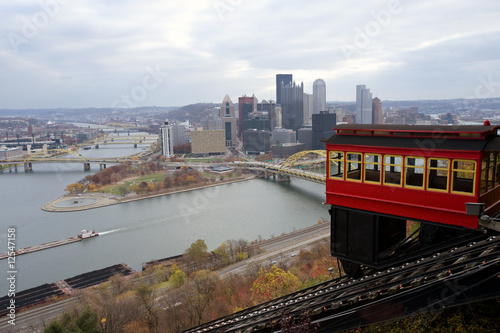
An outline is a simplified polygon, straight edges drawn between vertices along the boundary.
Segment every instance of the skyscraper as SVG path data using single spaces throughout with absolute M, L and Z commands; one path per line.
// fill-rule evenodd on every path
M 373 124 L 372 103 L 372 94 L 369 89 L 366 88 L 366 85 L 356 85 L 356 124 Z
M 271 100 L 267 101 L 266 100 L 262 100 L 257 106 L 257 110 L 260 111 L 266 111 L 268 112 L 268 116 L 270 128 L 271 132 L 276 126 L 276 112 L 275 110 L 276 106 L 275 102 Z
M 168 119 L 167 119 L 160 128 L 161 137 L 162 151 L 163 156 L 164 156 L 168 158 L 172 157 L 173 153 L 173 128 L 172 124 L 169 123 Z
M 313 102 L 313 95 L 311 94 L 304 93 L 303 100 L 304 109 L 303 116 L 304 117 L 303 124 L 311 124 L 311 122 L 313 111 L 314 106 Z
M 377 97 L 375 97 L 372 101 L 373 122 L 373 124 L 382 124 L 383 122 L 383 113 L 382 104 L 381 100 Z
M 281 98 L 281 86 L 283 85 L 285 86 L 291 84 L 293 80 L 293 75 L 291 74 L 276 74 L 276 105 L 280 105 L 282 101 Z
M 257 106 L 258 102 L 257 99 L 254 94 L 251 97 L 244 95 L 238 98 L 239 113 L 238 124 L 238 132 L 240 137 L 243 131 L 242 128 L 242 123 L 244 119 L 248 119 L 248 114 L 252 112 L 257 110 Z
M 303 90 L 303 82 L 301 82 L 300 86 L 295 84 L 295 81 L 291 84 L 287 85 L 281 87 L 281 94 L 282 102 L 281 100 L 282 112 L 282 124 L 283 128 L 290 129 L 297 131 L 302 126 L 304 117 L 303 116 L 304 111 L 303 98 L 304 95 Z
M 326 84 L 324 80 L 320 79 L 316 79 L 313 83 L 313 114 L 319 114 L 321 110 L 322 111 L 326 111 Z
M 328 138 L 334 134 L 334 128 L 336 124 L 336 113 L 330 113 L 327 111 L 320 111 L 320 114 L 312 114 L 312 150 L 322 150 L 326 149 L 324 144 L 321 140 Z
M 236 137 L 237 133 L 235 113 L 235 108 L 229 96 L 226 95 L 222 103 L 220 113 L 225 133 L 226 146 L 232 146 L 236 144 Z

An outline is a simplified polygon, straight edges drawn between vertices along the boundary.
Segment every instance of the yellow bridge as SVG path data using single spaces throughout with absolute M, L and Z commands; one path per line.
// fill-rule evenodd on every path
M 325 184 L 326 180 L 325 168 L 326 164 L 326 150 L 309 150 L 297 153 L 289 157 L 281 163 L 276 163 L 271 161 L 265 162 L 252 161 L 244 162 L 233 162 L 229 164 L 233 166 L 245 168 L 262 172 L 266 178 L 273 176 L 281 180 L 290 177 L 294 177 L 322 184 Z M 35 163 L 82 163 L 85 171 L 90 170 L 90 164 L 99 164 L 101 169 L 106 168 L 106 164 L 116 164 L 128 162 L 138 162 L 137 157 L 130 156 L 115 158 L 89 158 L 74 151 L 62 149 L 52 149 L 45 152 L 41 152 L 25 157 L 9 159 L 0 159 L 0 165 L 14 165 L 16 169 L 18 164 L 23 164 L 25 171 L 32 171 L 32 165 Z M 185 166 L 186 162 L 165 162 L 172 167 Z M 198 167 L 206 167 L 208 163 L 188 163 L 189 166 Z
M 232 164 L 237 164 L 248 168 L 263 171 L 266 178 L 272 175 L 276 176 L 280 179 L 288 179 L 285 177 L 293 177 L 302 179 L 322 184 L 326 184 L 326 150 L 309 150 L 305 151 L 299 152 L 289 157 L 282 163 L 266 162 L 259 162 L 255 161 L 249 162 L 235 162 Z

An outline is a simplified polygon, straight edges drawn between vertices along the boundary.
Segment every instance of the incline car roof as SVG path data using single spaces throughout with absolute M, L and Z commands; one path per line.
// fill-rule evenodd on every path
M 473 133 L 484 133 L 492 131 L 496 128 L 500 128 L 500 126 L 492 125 L 485 126 L 483 125 L 457 125 L 453 126 L 435 125 L 397 125 L 375 124 L 343 124 L 334 126 L 334 130 L 346 130 L 377 131 L 387 131 L 410 132 L 429 132 L 458 133 L 462 132 Z
M 323 142 L 327 144 L 372 147 L 383 147 L 406 148 L 417 150 L 441 149 L 448 150 L 477 151 L 500 151 L 500 137 L 496 135 L 496 130 L 500 129 L 500 126 L 441 126 L 397 125 L 372 125 L 355 124 L 351 125 L 338 125 L 333 128 L 341 133 L 335 134 Z M 473 137 L 460 137 L 458 133 L 466 133 L 473 134 Z M 399 136 L 398 133 L 415 133 L 415 136 Z M 452 135 L 457 132 L 457 137 L 448 137 L 449 133 Z M 430 136 L 420 136 L 428 132 Z M 348 132 L 342 133 L 343 129 Z M 388 132 L 386 136 L 384 132 Z

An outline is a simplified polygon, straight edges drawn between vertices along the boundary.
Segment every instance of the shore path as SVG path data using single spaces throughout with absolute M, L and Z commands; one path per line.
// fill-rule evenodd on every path
M 98 208 L 118 204 L 155 197 L 173 194 L 183 192 L 201 189 L 248 180 L 257 178 L 254 176 L 248 176 L 235 179 L 224 180 L 200 186 L 187 187 L 164 191 L 138 195 L 134 193 L 127 194 L 126 196 L 122 196 L 110 193 L 90 192 L 79 194 L 66 194 L 42 206 L 42 210 L 52 212 L 66 212 L 79 211 Z

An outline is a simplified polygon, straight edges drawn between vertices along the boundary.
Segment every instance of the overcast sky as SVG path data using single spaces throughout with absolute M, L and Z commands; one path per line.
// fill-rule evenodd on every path
M 275 74 L 291 73 L 297 82 L 304 81 L 304 91 L 312 94 L 312 82 L 320 77 L 326 81 L 327 101 L 355 101 L 356 84 L 366 84 L 373 94 L 383 100 L 436 99 L 500 97 L 500 1 L 440 0 L 397 1 L 319 0 L 189 0 L 183 1 L 91 0 L 0 1 L 0 108 L 105 107 L 129 107 L 146 105 L 177 106 L 200 102 L 221 102 L 227 92 L 235 103 L 242 94 L 255 95 L 259 99 L 275 99 Z

